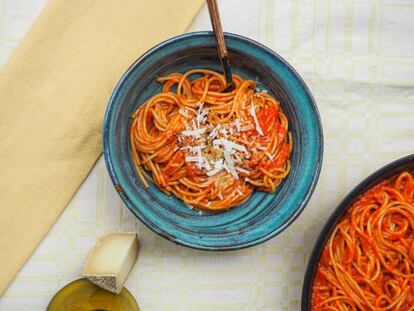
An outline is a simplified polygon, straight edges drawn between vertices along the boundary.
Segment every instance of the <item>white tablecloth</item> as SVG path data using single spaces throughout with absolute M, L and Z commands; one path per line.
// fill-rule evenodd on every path
M 321 113 L 325 138 L 325 152 L 323 169 L 317 188 L 305 211 L 288 230 L 264 244 L 246 250 L 222 253 L 200 252 L 175 245 L 157 236 L 140 223 L 123 204 L 114 190 L 101 159 L 66 210 L 0 300 L 0 310 L 44 310 L 52 297 L 62 286 L 78 277 L 88 252 L 100 236 L 109 231 L 125 230 L 138 232 L 142 243 L 140 257 L 125 286 L 133 293 L 143 311 L 154 310 L 299 310 L 301 288 L 306 262 L 318 233 L 329 213 L 352 187 L 378 167 L 414 151 L 414 2 L 410 0 L 355 1 L 331 0 L 220 0 L 220 6 L 224 29 L 253 38 L 272 48 L 289 61 L 302 76 L 312 91 Z M 0 0 L 0 61 L 4 63 L 47 0 Z M 204 7 L 189 30 L 211 29 L 207 12 Z

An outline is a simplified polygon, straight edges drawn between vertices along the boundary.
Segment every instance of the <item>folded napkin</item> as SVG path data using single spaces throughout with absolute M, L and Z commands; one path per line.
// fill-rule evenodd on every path
M 178 1 L 164 0 L 51 0 L 0 73 L 0 279 L 0 296 L 54 223 L 87 175 L 101 153 L 101 129 L 105 108 L 112 90 L 120 76 L 139 55 L 162 40 L 185 31 L 201 6 L 203 0 L 182 0 Z

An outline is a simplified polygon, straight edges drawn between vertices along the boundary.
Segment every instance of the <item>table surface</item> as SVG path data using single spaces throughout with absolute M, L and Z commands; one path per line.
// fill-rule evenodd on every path
M 358 182 L 379 167 L 400 157 L 414 152 L 414 22 L 414 3 L 410 0 L 347 1 L 343 0 L 221 0 L 220 6 L 224 29 L 250 37 L 272 48 L 293 65 L 311 89 L 321 113 L 325 139 L 324 162 L 320 179 L 313 197 L 304 212 L 286 231 L 264 244 L 245 250 L 221 253 L 212 253 L 193 250 L 175 245 L 154 234 L 137 220 L 123 204 L 114 190 L 101 159 L 58 221 L 0 300 L 0 310 L 44 310 L 52 297 L 62 286 L 79 277 L 88 252 L 100 236 L 109 231 L 138 231 L 142 246 L 139 258 L 126 284 L 137 300 L 142 310 L 299 310 L 301 289 L 306 263 L 319 230 L 333 208 Z M 43 7 L 47 0 L 0 0 L 0 62 L 5 62 Z M 189 30 L 211 29 L 206 7 L 203 7 Z

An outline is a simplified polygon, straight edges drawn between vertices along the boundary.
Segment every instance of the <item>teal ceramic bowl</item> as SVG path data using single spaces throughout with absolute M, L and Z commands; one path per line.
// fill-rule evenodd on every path
M 292 166 L 291 171 L 274 194 L 255 191 L 247 202 L 229 211 L 218 213 L 200 213 L 190 209 L 175 197 L 164 195 L 153 183 L 147 190 L 143 187 L 136 173 L 130 152 L 129 133 L 131 122 L 131 114 L 146 100 L 161 90 L 161 86 L 155 79 L 173 72 L 183 72 L 196 68 L 205 68 L 217 71 L 221 71 L 213 32 L 194 32 L 175 37 L 161 43 L 144 54 L 127 70 L 118 83 L 110 99 L 104 120 L 103 133 L 104 156 L 107 168 L 117 191 L 129 209 L 146 225 L 156 233 L 174 242 L 189 247 L 206 250 L 231 250 L 249 247 L 263 242 L 282 232 L 295 220 L 305 207 L 317 183 L 321 166 L 323 147 L 322 131 L 318 111 L 311 94 L 304 82 L 292 67 L 272 50 L 250 39 L 233 34 L 225 34 L 233 72 L 247 78 L 259 80 L 258 87 L 265 89 L 279 100 L 289 120 L 294 142 L 291 158 Z

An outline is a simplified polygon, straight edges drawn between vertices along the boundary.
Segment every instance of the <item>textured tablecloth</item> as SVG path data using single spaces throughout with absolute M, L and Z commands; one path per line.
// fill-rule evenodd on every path
M 219 0 L 224 30 L 250 37 L 272 48 L 291 63 L 310 87 L 321 113 L 325 139 L 324 162 L 320 179 L 313 197 L 304 212 L 286 231 L 266 243 L 246 250 L 221 253 L 202 252 L 181 247 L 160 238 L 140 223 L 123 204 L 114 190 L 101 159 L 58 221 L 0 300 L 0 310 L 44 310 L 55 292 L 69 282 L 78 278 L 88 252 L 102 234 L 112 230 L 138 231 L 142 244 L 140 257 L 126 284 L 127 288 L 134 294 L 142 310 L 259 310 L 299 310 L 301 287 L 307 259 L 321 227 L 331 211 L 345 195 L 362 179 L 379 167 L 400 157 L 414 152 L 414 2 L 410 0 L 354 1 L 334 0 Z M 0 62 L 5 62 L 47 0 L 0 0 Z M 205 6 L 194 22 L 190 30 L 211 29 Z

